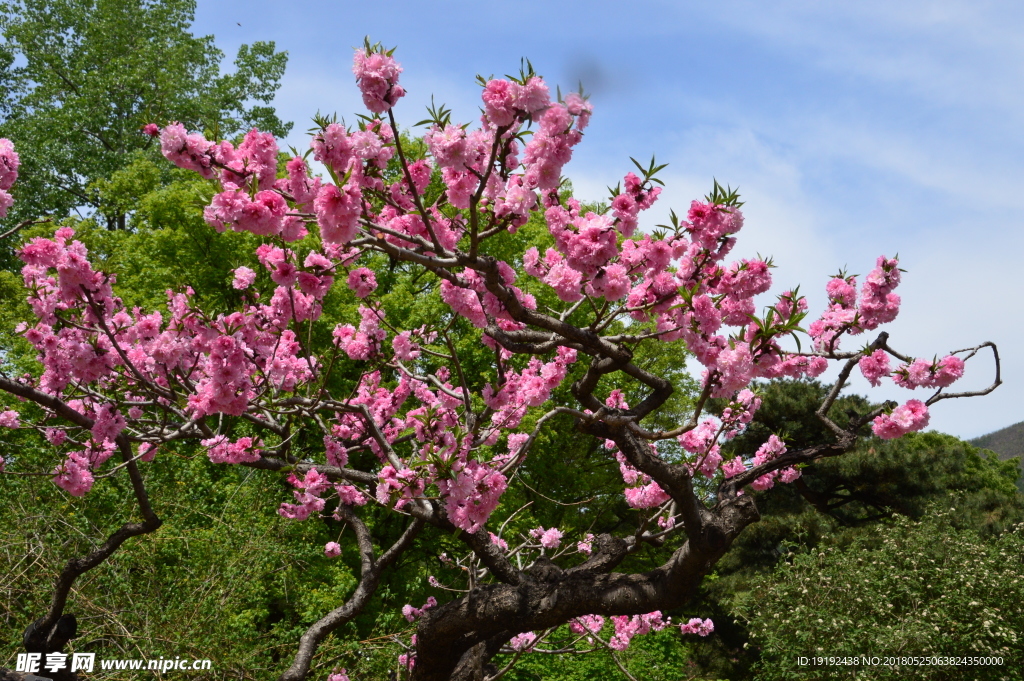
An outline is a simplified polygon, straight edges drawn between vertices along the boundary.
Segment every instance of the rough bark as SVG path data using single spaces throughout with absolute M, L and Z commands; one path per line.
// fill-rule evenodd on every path
M 637 574 L 601 573 L 598 566 L 608 559 L 608 566 L 617 562 L 604 556 L 605 550 L 617 554 L 622 545 L 609 537 L 599 544 L 599 550 L 588 562 L 592 568 L 562 570 L 550 562 L 540 563 L 533 569 L 522 572 L 519 585 L 487 584 L 473 589 L 467 596 L 429 611 L 420 622 L 417 631 L 416 663 L 412 678 L 416 681 L 468 681 L 480 678 L 482 667 L 499 651 L 502 644 L 518 633 L 556 626 L 585 614 L 630 615 L 680 607 L 694 596 L 702 578 L 709 572 L 744 528 L 759 518 L 751 496 L 741 496 L 725 502 L 708 512 L 702 533 L 682 544 L 665 564 L 649 572 Z

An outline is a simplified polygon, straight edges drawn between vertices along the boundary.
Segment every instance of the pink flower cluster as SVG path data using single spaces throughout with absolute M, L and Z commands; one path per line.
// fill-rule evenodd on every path
M 883 349 L 877 349 L 870 354 L 863 357 L 858 361 L 858 365 L 864 377 L 868 380 L 871 385 L 876 387 L 880 385 L 882 377 L 889 375 L 890 371 L 889 355 Z
M 916 359 L 912 362 L 898 367 L 893 373 L 894 382 L 904 388 L 914 389 L 918 387 L 933 388 L 942 388 L 947 387 L 963 376 L 965 364 L 962 359 L 954 355 L 949 355 L 937 361 L 930 361 L 922 359 Z
M 759 477 L 751 483 L 751 487 L 758 491 L 763 491 L 773 487 L 776 479 L 787 484 L 799 478 L 801 474 L 800 470 L 793 467 L 787 467 L 780 470 L 776 470 Z M 752 462 L 755 467 L 771 461 L 783 455 L 787 450 L 783 441 L 773 433 L 766 442 L 762 444 L 756 452 Z
M 494 411 L 491 420 L 492 429 L 487 439 L 496 441 L 500 431 L 518 428 L 528 408 L 544 404 L 550 397 L 551 393 L 566 377 L 569 366 L 577 360 L 577 352 L 573 349 L 559 346 L 553 360 L 546 363 L 534 356 L 520 373 L 504 363 L 513 356 L 503 348 L 499 349 L 499 361 L 502 365 L 504 381 L 496 390 L 490 385 L 485 386 L 482 395 L 485 404 Z
M 645 474 L 640 473 L 622 461 L 620 461 L 620 469 L 626 482 L 636 474 L 634 486 L 629 486 L 624 489 L 624 495 L 629 506 L 633 508 L 651 508 L 659 506 L 669 500 L 670 496 L 662 489 L 660 485 Z
M 318 513 L 323 510 L 327 501 L 320 496 L 332 486 L 327 477 L 317 471 L 315 467 L 309 469 L 303 479 L 299 479 L 292 473 L 287 480 L 296 489 L 293 493 L 299 504 L 282 503 L 279 509 L 279 514 L 283 517 L 298 520 L 304 520 L 314 513 Z
M 464 464 L 457 460 L 454 466 L 452 480 L 438 480 L 438 488 L 445 499 L 445 507 L 448 518 L 457 527 L 473 534 L 480 529 L 497 506 L 507 486 L 507 480 L 503 474 L 476 460 L 471 460 Z
M 372 271 L 365 267 L 360 267 L 350 272 L 347 281 L 348 286 L 355 294 L 358 298 L 364 298 L 370 295 L 377 287 L 377 283 L 375 275 Z
M 699 618 L 692 618 L 686 623 L 680 625 L 680 629 L 683 634 L 695 634 L 705 637 L 714 632 L 714 625 L 711 619 L 702 620 Z
M 616 227 L 621 234 L 626 237 L 632 236 L 638 224 L 638 213 L 651 207 L 661 192 L 661 187 L 647 187 L 634 173 L 630 172 L 624 178 L 624 190 L 614 197 L 611 203 L 611 210 L 618 223 Z
M 492 544 L 499 548 L 502 551 L 508 551 L 508 545 L 506 541 L 499 536 L 491 532 L 489 535 Z
M 17 179 L 20 162 L 19 155 L 15 152 L 12 142 L 5 138 L 0 138 L 0 218 L 6 217 L 8 209 L 13 205 L 13 198 L 9 192 Z
M 427 610 L 436 606 L 437 602 L 435 598 L 432 595 L 421 608 L 416 608 L 409 604 L 404 605 L 402 609 L 402 614 L 408 622 L 412 622 L 421 617 L 425 612 Z
M 406 92 L 397 82 L 402 68 L 388 53 L 377 49 L 356 49 L 353 64 L 353 72 L 362 95 L 364 105 L 374 114 L 386 113 Z
M 244 290 L 250 287 L 255 281 L 257 275 L 255 271 L 245 266 L 241 266 L 233 271 L 233 276 L 234 274 L 232 285 L 236 290 Z
M 384 311 L 363 306 L 359 306 L 359 312 L 362 319 L 358 329 L 349 324 L 339 325 L 335 328 L 333 334 L 335 345 L 347 353 L 350 359 L 357 360 L 370 360 L 380 352 L 382 342 L 386 337 L 386 333 L 380 326 Z
M 874 434 L 883 439 L 892 439 L 900 437 L 910 432 L 916 432 L 927 426 L 929 422 L 929 413 L 926 405 L 919 400 L 909 400 L 908 402 L 893 409 L 891 413 L 882 413 L 874 419 L 872 429 Z
M 605 619 L 600 615 L 595 615 L 591 614 L 578 617 L 570 621 L 569 626 L 571 632 L 577 635 L 582 635 L 587 632 L 594 634 L 599 633 L 605 624 Z
M 55 484 L 74 496 L 80 497 L 85 495 L 92 487 L 94 483 L 94 478 L 91 471 L 92 465 L 85 452 L 70 452 L 63 464 L 59 466 L 53 471 Z
M 337 557 L 341 555 L 341 546 L 336 542 L 329 542 L 325 544 L 324 551 L 326 557 L 331 558 Z
M 379 481 L 376 488 L 376 498 L 379 503 L 386 506 L 393 504 L 396 509 L 402 508 L 408 501 L 421 495 L 426 486 L 426 481 L 414 470 L 410 468 L 404 468 L 397 470 L 393 465 L 386 465 L 379 474 Z
M 652 631 L 659 631 L 670 625 L 670 620 L 663 619 L 660 610 L 630 617 L 626 616 L 611 616 L 615 631 L 608 644 L 611 649 L 619 651 L 626 650 L 635 636 L 648 634 Z
M 589 533 L 585 535 L 583 540 L 577 543 L 577 549 L 579 552 L 588 556 L 592 554 L 592 547 L 595 536 Z
M 261 453 L 251 437 L 243 437 L 233 442 L 223 435 L 201 441 L 202 446 L 207 447 L 207 453 L 209 460 L 213 463 L 221 463 L 236 464 L 257 461 L 261 459 Z
M 723 428 L 714 418 L 706 418 L 697 427 L 678 436 L 677 440 L 685 451 L 695 455 L 694 469 L 699 469 L 706 477 L 712 477 L 722 462 L 719 445 L 716 441 Z
M 839 337 L 844 333 L 856 335 L 866 330 L 872 330 L 895 319 L 899 311 L 900 297 L 891 291 L 900 283 L 900 273 L 897 260 L 879 256 L 875 267 L 866 278 L 858 297 L 855 276 L 838 275 L 830 280 L 826 286 L 830 304 L 821 317 L 810 325 L 808 332 L 814 341 L 814 346 L 818 351 L 833 352 L 839 348 Z M 877 371 L 879 367 L 869 365 L 868 372 Z
M 549 549 L 555 549 L 560 545 L 563 534 L 559 529 L 555 528 L 546 529 L 542 526 L 530 530 L 529 534 L 533 538 L 539 541 L 540 545 L 544 548 Z
M 515 636 L 510 640 L 508 645 L 515 651 L 531 651 L 537 638 L 536 634 L 532 632 L 525 632 Z
M 0 427 L 10 428 L 12 429 L 19 428 L 20 424 L 18 412 L 13 410 L 7 410 L 0 413 Z
M 895 371 L 891 370 L 888 352 L 878 349 L 860 359 L 858 363 L 862 373 L 872 386 L 878 386 L 882 377 L 891 375 L 895 383 L 903 388 L 914 389 L 919 387 L 932 388 L 946 388 L 964 375 L 965 361 L 955 355 L 948 355 L 940 359 L 930 361 L 923 359 L 916 359 L 899 367 Z

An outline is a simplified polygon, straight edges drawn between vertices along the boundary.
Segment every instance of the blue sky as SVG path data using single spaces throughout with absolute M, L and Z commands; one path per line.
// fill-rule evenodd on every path
M 1024 4 L 1008 2 L 679 2 L 351 3 L 254 1 L 200 0 L 193 32 L 212 35 L 230 57 L 241 43 L 271 39 L 291 57 L 275 106 L 283 118 L 297 123 L 288 142 L 305 149 L 307 122 L 317 110 L 351 118 L 362 109 L 350 70 L 352 49 L 367 35 L 397 49 L 408 94 L 396 111 L 406 126 L 420 120 L 431 94 L 454 110 L 454 119 L 467 123 L 478 117 L 477 75 L 513 73 L 524 56 L 550 81 L 572 90 L 580 79 L 591 94 L 596 114 L 566 173 L 584 199 L 598 199 L 631 168 L 630 156 L 670 163 L 662 177 L 668 185 L 647 223 L 663 222 L 670 206 L 684 213 L 691 200 L 708 192 L 713 177 L 741 188 L 747 221 L 734 255 L 773 255 L 777 290 L 800 283 L 816 314 L 823 308 L 825 279 L 844 265 L 851 273 L 867 274 L 878 255 L 899 253 L 905 269 L 901 318 L 889 326 L 894 346 L 908 354 L 929 357 L 991 340 L 1001 346 L 1004 385 L 988 397 L 941 402 L 932 409 L 932 427 L 969 438 L 1024 420 L 1024 362 L 1020 349 L 1024 323 L 1020 276 L 1024 217 Z M 968 362 L 968 374 L 956 387 L 980 388 L 992 381 L 992 361 L 980 356 Z M 918 396 L 894 387 L 870 392 L 873 398 L 902 400 Z M 852 389 L 867 393 L 867 383 L 859 379 Z

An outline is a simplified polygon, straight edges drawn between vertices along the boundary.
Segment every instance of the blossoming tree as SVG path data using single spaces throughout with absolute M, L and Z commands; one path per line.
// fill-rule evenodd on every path
M 483 112 L 477 127 L 454 124 L 447 110 L 432 109 L 420 158 L 404 144 L 393 108 L 404 95 L 393 53 L 368 44 L 356 52 L 353 70 L 367 110 L 356 129 L 322 118 L 310 148 L 326 175 L 314 176 L 305 156 L 294 156 L 279 169 L 279 148 L 272 136 L 252 129 L 239 144 L 208 140 L 176 123 L 146 126 L 170 161 L 218 184 L 204 217 L 212 229 L 250 232 L 263 239 L 254 255 L 266 273 L 239 266 L 232 282 L 244 302 L 234 311 L 205 311 L 194 290 L 169 291 L 166 310 L 127 309 L 114 292 L 115 274 L 96 270 L 69 226 L 22 246 L 23 276 L 35 321 L 18 329 L 38 353 L 40 372 L 19 377 L 0 372 L 0 387 L 24 405 L 0 412 L 0 427 L 34 429 L 59 453 L 48 475 L 71 496 L 87 495 L 100 476 L 128 475 L 141 519 L 118 529 L 91 554 L 68 561 L 55 587 L 51 607 L 25 634 L 26 651 L 59 652 L 74 635 L 74 618 L 65 612 L 71 585 L 130 538 L 159 529 L 161 520 L 145 489 L 145 467 L 169 443 L 190 439 L 204 448 L 212 464 L 244 466 L 287 475 L 295 498 L 280 500 L 280 515 L 300 521 L 329 515 L 350 527 L 354 550 L 332 541 L 323 549 L 329 558 L 351 549 L 361 556 L 360 580 L 348 599 L 308 628 L 282 680 L 306 679 L 319 643 L 365 608 L 387 570 L 428 524 L 457 538 L 466 554 L 445 560 L 464 568 L 468 593 L 402 612 L 418 629 L 402 662 L 416 680 L 498 678 L 489 661 L 505 652 L 513 662 L 562 624 L 595 646 L 621 651 L 634 636 L 670 625 L 661 612 L 684 605 L 736 536 L 759 517 L 752 491 L 797 480 L 804 464 L 851 449 L 857 429 L 871 421 L 878 436 L 890 439 L 927 426 L 929 407 L 944 399 L 988 393 L 999 384 L 997 348 L 989 342 L 929 362 L 897 352 L 884 331 L 866 339 L 862 349 L 839 349 L 844 338 L 874 331 L 898 315 L 898 261 L 881 256 L 862 284 L 843 274 L 828 281 L 829 307 L 808 328 L 812 347 L 795 351 L 786 340 L 800 332 L 808 304 L 794 291 L 784 291 L 758 316 L 753 299 L 771 288 L 769 263 L 760 259 L 727 260 L 744 221 L 737 195 L 718 186 L 661 234 L 638 233 L 639 214 L 654 205 L 660 191 L 655 164 L 623 177 L 605 210 L 587 211 L 563 186 L 561 174 L 591 117 L 591 106 L 581 94 L 555 97 L 532 68 L 507 79 L 481 79 Z M 538 528 L 517 538 L 503 536 L 502 495 L 543 428 L 555 415 L 570 415 L 578 431 L 601 440 L 621 471 L 625 498 L 642 516 L 634 532 L 566 537 L 559 528 Z M 723 461 L 718 445 L 742 431 L 761 403 L 749 386 L 754 378 L 817 376 L 838 362 L 839 376 L 817 414 L 836 436 L 833 443 L 792 451 L 775 435 L 747 455 Z M 406 328 L 386 315 L 370 260 L 383 258 L 422 273 L 449 310 L 432 324 Z M 647 425 L 674 392 L 672 382 L 633 361 L 638 347 L 666 343 L 705 366 L 693 412 L 668 430 Z M 843 429 L 830 418 L 830 408 L 855 369 L 876 385 L 885 378 L 931 395 L 882 407 Z M 468 372 L 452 336 L 456 323 L 475 332 L 493 359 L 483 382 Z M 981 348 L 993 351 L 996 381 L 982 392 L 947 392 Z M 340 285 L 362 300 L 358 317 L 322 330 L 325 296 Z M 407 517 L 407 529 L 393 545 L 378 545 L 364 517 L 373 506 Z M 616 573 L 625 558 L 647 544 L 674 547 L 667 562 L 645 573 Z M 8 141 L 0 141 L 0 208 L 7 209 L 19 159 Z M 516 230 L 541 213 L 554 247 L 525 249 Z M 710 634 L 712 621 L 695 619 L 679 626 L 683 634 Z M 634 405 L 609 384 L 612 377 L 634 385 Z M 720 418 L 704 415 L 710 397 L 730 402 Z M 570 377 L 572 401 L 560 402 L 551 396 Z M 342 368 L 357 378 L 342 390 L 336 376 Z M 324 352 L 313 340 L 320 331 L 331 340 Z M 493 256 L 496 242 L 514 257 Z M 608 617 L 615 633 L 600 634 Z

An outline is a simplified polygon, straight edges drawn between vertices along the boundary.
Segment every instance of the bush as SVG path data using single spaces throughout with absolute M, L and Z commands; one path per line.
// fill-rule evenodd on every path
M 1024 524 L 1017 525 L 990 542 L 982 539 L 973 531 L 956 529 L 954 521 L 957 510 L 932 513 L 919 523 L 898 515 L 875 532 L 858 535 L 846 544 L 827 540 L 816 550 L 794 556 L 770 575 L 759 578 L 744 603 L 737 603 L 734 613 L 749 622 L 753 644 L 761 650 L 756 679 L 806 679 L 812 668 L 798 665 L 797 656 L 895 656 L 899 657 L 934 656 L 1002 657 L 1003 666 L 859 666 L 857 679 L 1024 679 L 1019 663 L 1024 649 L 1024 611 L 1017 605 L 1024 600 Z M 850 678 L 850 667 L 820 668 L 813 669 L 817 678 Z

